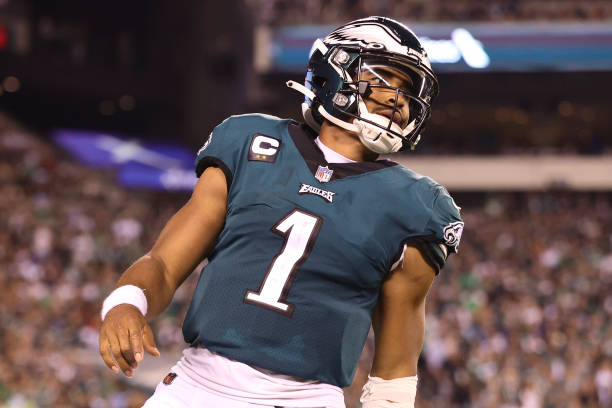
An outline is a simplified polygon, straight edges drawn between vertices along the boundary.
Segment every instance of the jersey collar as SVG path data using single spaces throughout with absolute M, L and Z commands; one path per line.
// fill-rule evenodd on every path
M 363 162 L 341 163 L 329 163 L 326 159 L 324 154 L 314 141 L 318 135 L 309 127 L 304 124 L 291 121 L 288 125 L 288 131 L 296 147 L 312 173 L 315 174 L 321 164 L 334 171 L 330 181 L 335 180 L 379 170 L 398 165 L 394 162 L 389 160 L 380 160 Z

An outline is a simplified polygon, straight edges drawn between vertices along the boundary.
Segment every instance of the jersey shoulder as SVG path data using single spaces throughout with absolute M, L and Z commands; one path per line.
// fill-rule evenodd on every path
M 425 192 L 430 189 L 441 185 L 429 177 L 416 172 L 398 163 L 392 162 L 395 163 L 394 169 L 400 173 L 402 178 L 404 178 L 408 183 L 413 184 L 417 188 L 419 192 Z
M 400 200 L 406 202 L 410 202 L 413 207 L 416 206 L 419 208 L 412 208 L 430 212 L 440 191 L 447 191 L 441 185 L 431 178 L 418 173 L 400 164 L 397 164 L 391 168 L 394 173 L 394 178 L 396 181 L 396 190 Z
M 245 135 L 251 135 L 258 132 L 263 133 L 277 133 L 282 131 L 291 120 L 287 119 L 282 119 L 272 115 L 257 113 L 248 113 L 250 114 L 233 115 L 224 120 L 215 130 L 216 133 L 218 129 L 227 132 L 231 132 L 234 137 L 245 137 Z
M 429 214 L 429 220 L 425 228 L 425 232 L 434 236 L 448 247 L 453 252 L 457 251 L 464 224 L 462 220 L 460 212 L 461 208 L 457 205 L 452 197 L 446 188 L 431 178 L 415 172 L 403 166 L 398 166 L 406 175 L 407 179 L 411 180 L 412 187 L 410 193 L 413 200 L 418 197 L 419 202 L 426 208 Z
M 213 166 L 220 167 L 228 174 L 233 174 L 239 162 L 240 152 L 251 143 L 251 136 L 258 134 L 263 134 L 269 137 L 280 139 L 284 133 L 283 131 L 291 120 L 283 119 L 270 115 L 258 113 L 235 115 L 229 117 L 215 127 L 205 140 L 202 146 L 197 153 L 195 164 L 196 173 L 198 178 L 206 167 Z
M 435 191 L 435 199 L 429 224 L 427 228 L 439 238 L 443 241 L 446 246 L 453 252 L 457 252 L 464 226 L 460 212 L 461 208 L 457 205 L 452 197 L 443 186 L 439 185 Z
M 420 235 L 407 240 L 420 249 L 426 260 L 438 271 L 443 267 L 449 253 L 457 252 L 464 225 L 461 217 L 460 210 L 446 188 L 431 178 L 420 174 L 403 166 L 399 165 L 395 167 L 404 180 L 404 187 L 401 192 L 403 202 L 410 203 L 410 214 L 417 214 L 424 221 L 415 224 L 421 225 L 422 229 Z
M 431 199 L 431 215 L 426 227 L 426 232 L 432 234 L 440 241 L 444 243 L 451 252 L 457 252 L 464 224 L 461 218 L 461 208 L 455 202 L 446 188 L 429 177 L 422 177 L 419 181 L 418 186 L 422 194 L 427 194 Z
M 270 115 L 258 113 L 252 113 L 248 114 L 234 115 L 227 118 L 214 128 L 213 130 L 205 140 L 203 145 L 198 154 L 205 149 L 215 139 L 221 139 L 220 141 L 215 140 L 215 143 L 224 143 L 222 144 L 234 143 L 255 133 L 273 132 L 274 133 L 280 132 L 291 120 L 287 119 L 283 119 Z

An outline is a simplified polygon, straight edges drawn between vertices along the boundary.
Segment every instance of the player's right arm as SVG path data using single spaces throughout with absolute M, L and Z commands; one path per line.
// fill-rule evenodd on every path
M 121 277 L 116 287 L 133 284 L 144 291 L 147 301 L 147 317 L 153 317 L 161 313 L 169 304 L 177 288 L 207 255 L 213 247 L 225 221 L 228 188 L 225 175 L 218 167 L 208 167 L 201 175 L 190 199 L 168 222 L 150 251 L 128 268 Z M 153 355 L 159 355 L 154 343 L 152 331 L 139 309 L 129 304 L 121 304 L 111 309 L 104 319 L 100 332 L 100 353 L 107 366 L 117 372 L 121 369 L 126 375 L 131 376 L 138 363 L 143 357 L 143 349 Z

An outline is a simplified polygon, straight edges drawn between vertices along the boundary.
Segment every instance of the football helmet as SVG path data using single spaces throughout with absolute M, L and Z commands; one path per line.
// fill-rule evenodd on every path
M 384 154 L 414 147 L 418 142 L 426 121 L 430 115 L 432 102 L 438 92 L 438 83 L 426 53 L 417 36 L 406 26 L 392 19 L 383 17 L 369 17 L 348 23 L 336 29 L 323 39 L 317 39 L 312 47 L 304 85 L 289 80 L 286 85 L 306 95 L 301 109 L 306 123 L 317 132 L 325 119 L 338 126 L 356 133 L 363 144 L 375 153 Z M 366 104 L 367 98 L 378 96 L 379 107 L 370 112 Z

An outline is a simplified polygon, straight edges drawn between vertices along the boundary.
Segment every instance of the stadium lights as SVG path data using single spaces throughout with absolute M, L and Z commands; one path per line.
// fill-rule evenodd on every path
M 421 37 L 423 45 L 427 52 L 432 63 L 457 63 L 462 58 L 469 67 L 479 69 L 486 68 L 490 63 L 490 59 L 481 42 L 475 39 L 469 31 L 463 28 L 458 28 L 452 31 L 450 40 L 433 40 L 427 37 Z
M 10 93 L 15 92 L 16 92 L 20 89 L 21 85 L 20 81 L 17 77 L 13 76 L 8 76 L 3 80 L 2 84 L 3 90 Z
M 118 101 L 118 104 L 121 110 L 126 111 L 130 111 L 134 109 L 135 105 L 135 98 L 131 95 L 128 94 L 121 96 Z
M 609 71 L 612 64 L 612 25 L 608 22 L 589 22 L 524 22 L 518 23 L 476 22 L 457 25 L 449 22 L 412 24 L 413 31 L 418 34 L 436 72 L 504 72 Z M 275 27 L 262 25 L 256 29 L 255 56 L 255 67 L 258 73 L 287 72 L 301 75 L 311 46 L 316 38 L 323 38 L 333 27 L 329 25 L 294 25 Z

